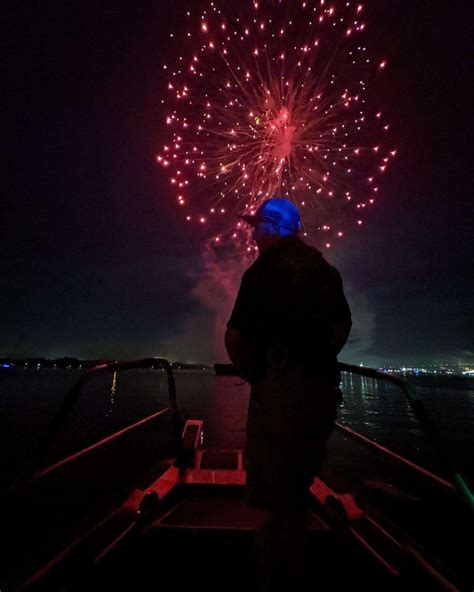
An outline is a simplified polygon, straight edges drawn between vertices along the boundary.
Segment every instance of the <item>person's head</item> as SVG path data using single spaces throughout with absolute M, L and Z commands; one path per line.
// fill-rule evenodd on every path
M 258 208 L 254 215 L 243 215 L 240 217 L 253 227 L 252 238 L 255 240 L 260 251 L 263 251 L 270 247 L 282 238 L 290 236 L 296 236 L 299 232 L 301 228 L 301 219 L 299 211 L 295 204 L 289 200 L 284 198 L 273 198 L 265 201 Z

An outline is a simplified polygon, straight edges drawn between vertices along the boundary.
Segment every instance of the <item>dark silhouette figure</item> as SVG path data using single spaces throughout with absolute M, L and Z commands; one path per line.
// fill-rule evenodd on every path
M 340 276 L 336 269 L 327 263 L 319 251 L 302 241 L 298 235 L 301 225 L 299 211 L 293 203 L 285 199 L 274 198 L 264 202 L 253 216 L 242 216 L 254 229 L 252 235 L 259 249 L 259 255 L 255 262 L 245 271 L 231 317 L 228 322 L 225 340 L 229 356 L 241 376 L 251 384 L 244 456 L 244 466 L 247 472 L 246 497 L 248 505 L 261 509 L 262 521 L 257 533 L 257 548 L 259 559 L 259 585 L 262 590 L 279 589 L 284 585 L 297 585 L 303 571 L 306 524 L 306 504 L 309 488 L 320 469 L 337 414 L 340 378 L 337 369 L 337 355 L 346 342 L 352 323 Z

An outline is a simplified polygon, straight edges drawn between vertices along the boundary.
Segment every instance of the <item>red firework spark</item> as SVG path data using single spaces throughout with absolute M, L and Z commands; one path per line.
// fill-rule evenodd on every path
M 165 121 L 169 128 L 169 138 L 156 160 L 170 171 L 170 183 L 176 190 L 177 204 L 186 208 L 186 220 L 212 224 L 218 243 L 233 225 L 232 238 L 239 239 L 238 214 L 254 210 L 263 200 L 273 196 L 284 196 L 293 200 L 301 209 L 306 232 L 322 231 L 324 245 L 330 248 L 332 239 L 342 238 L 346 224 L 362 226 L 362 212 L 376 201 L 380 177 L 397 153 L 386 138 L 389 127 L 382 110 L 373 106 L 369 91 L 387 64 L 386 59 L 372 57 L 365 44 L 366 26 L 363 5 L 349 1 L 342 2 L 279 0 L 249 1 L 238 15 L 229 8 L 229 3 L 212 2 L 194 19 L 188 11 L 183 29 L 183 39 L 171 34 L 183 52 L 174 57 L 175 66 L 163 65 L 170 78 L 167 84 L 172 104 Z

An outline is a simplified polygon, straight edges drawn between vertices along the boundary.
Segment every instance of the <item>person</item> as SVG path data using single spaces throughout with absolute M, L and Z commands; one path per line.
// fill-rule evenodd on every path
M 249 506 L 260 509 L 262 519 L 256 533 L 260 590 L 274 590 L 287 585 L 296 585 L 303 576 L 306 532 L 307 501 L 311 484 L 319 471 L 326 452 L 326 443 L 334 426 L 340 397 L 337 355 L 346 342 L 352 325 L 350 312 L 339 272 L 325 260 L 320 252 L 299 238 L 301 223 L 299 210 L 291 201 L 281 198 L 274 198 L 264 201 L 254 215 L 241 217 L 253 227 L 252 237 L 257 243 L 259 255 L 253 264 L 245 271 L 225 335 L 225 343 L 228 354 L 240 376 L 249 382 L 251 387 L 247 420 L 244 465 L 246 472 L 246 501 Z

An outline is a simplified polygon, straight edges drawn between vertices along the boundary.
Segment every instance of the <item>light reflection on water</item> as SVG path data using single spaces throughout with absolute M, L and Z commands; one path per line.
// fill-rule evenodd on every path
M 106 413 L 106 417 L 110 417 L 112 413 L 115 404 L 115 400 L 117 385 L 117 372 L 115 371 L 112 376 L 112 381 L 110 391 L 110 406 L 108 412 Z

